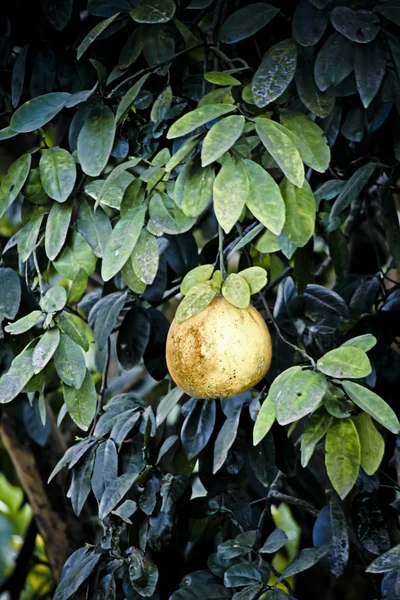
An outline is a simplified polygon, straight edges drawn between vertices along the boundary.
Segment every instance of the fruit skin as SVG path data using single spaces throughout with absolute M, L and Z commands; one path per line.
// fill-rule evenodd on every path
M 266 323 L 257 310 L 253 306 L 243 309 L 236 308 L 221 296 L 216 296 L 209 306 L 197 314 L 182 322 L 173 321 L 168 334 L 166 349 L 167 366 L 173 380 L 185 393 L 196 398 L 206 398 L 229 397 L 249 389 L 258 383 L 265 375 L 269 369 L 272 355 L 272 347 L 270 335 Z

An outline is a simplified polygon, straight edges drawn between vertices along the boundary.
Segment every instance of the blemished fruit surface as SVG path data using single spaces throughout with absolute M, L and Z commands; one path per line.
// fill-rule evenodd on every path
M 265 375 L 269 369 L 272 355 L 272 345 L 267 325 L 258 311 L 253 306 L 243 309 L 236 308 L 221 296 L 217 296 L 208 307 L 192 317 L 182 322 L 173 321 L 168 334 L 166 349 L 167 366 L 173 380 L 185 393 L 196 398 L 206 398 L 229 397 L 249 389 L 258 383 Z

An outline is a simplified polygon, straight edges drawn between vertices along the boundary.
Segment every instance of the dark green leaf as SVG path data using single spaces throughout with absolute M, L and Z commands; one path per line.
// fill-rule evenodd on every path
M 193 225 L 196 219 L 197 218 L 188 216 L 174 203 L 171 197 L 164 193 L 160 193 L 156 192 L 152 197 L 149 204 L 149 213 L 151 218 L 154 223 L 160 230 L 162 232 L 174 235 L 188 231 Z
M 213 584 L 197 584 L 192 586 L 186 586 L 173 593 L 169 600 L 203 600 L 207 597 L 207 600 L 225 600 L 231 598 L 231 592 L 221 585 Z
M 249 187 L 249 181 L 242 162 L 233 159 L 228 154 L 214 182 L 213 193 L 214 209 L 218 222 L 226 233 L 229 233 L 240 217 L 248 195 Z
M 72 15 L 73 7 L 73 0 L 40 0 L 40 5 L 43 12 L 45 16 L 55 29 L 59 30 L 59 31 L 63 30 L 70 20 Z
M 157 409 L 156 423 L 158 427 L 164 422 L 168 415 L 181 398 L 184 392 L 178 387 L 171 390 L 160 402 Z
M 60 332 L 58 328 L 53 328 L 46 331 L 40 339 L 34 350 L 32 357 L 32 364 L 35 370 L 35 374 L 39 373 L 47 364 L 53 356 L 58 346 L 60 339 Z
M 40 230 L 44 215 L 42 214 L 37 217 L 27 222 L 18 233 L 18 251 L 21 262 L 26 262 L 31 254 L 35 248 Z
M 378 92 L 386 71 L 386 55 L 384 46 L 380 38 L 366 45 L 358 45 L 355 52 L 354 59 L 354 66 L 358 92 L 365 108 L 369 106 L 371 102 Z
M 395 546 L 377 558 L 367 567 L 366 572 L 371 573 L 384 573 L 399 569 L 400 559 L 400 544 Z
M 77 148 L 79 161 L 84 172 L 93 177 L 100 175 L 107 163 L 114 143 L 115 129 L 114 116 L 111 110 L 107 105 L 102 104 L 95 107 L 88 115 L 78 136 Z
M 123 498 L 130 489 L 138 477 L 138 473 L 127 473 L 120 476 L 110 482 L 105 489 L 101 498 L 99 509 L 99 518 L 102 520 L 106 518 L 108 514 L 112 511 Z
M 347 139 L 351 141 L 358 142 L 362 141 L 364 136 L 365 122 L 365 111 L 362 109 L 357 107 L 348 111 L 346 118 L 341 128 L 341 132 L 343 136 Z
M 24 351 L 16 357 L 13 360 L 9 369 L 0 379 L 0 403 L 7 403 L 14 399 L 23 389 L 32 377 L 34 374 L 34 368 L 32 362 L 33 350 L 29 349 Z
M 70 222 L 72 214 L 72 202 L 66 202 L 62 203 L 57 202 L 53 203 L 48 216 L 46 225 L 45 242 L 45 248 L 47 257 L 51 260 L 53 260 L 57 257 L 64 245 L 67 237 Z
M 19 133 L 30 132 L 38 129 L 53 119 L 62 109 L 66 104 L 70 96 L 70 93 L 56 92 L 39 96 L 23 104 L 11 117 L 10 126 L 13 130 Z
M 248 585 L 252 583 L 261 581 L 261 575 L 257 568 L 253 565 L 247 564 L 237 564 L 232 566 L 224 573 L 224 584 L 226 588 L 240 587 Z
M 95 554 L 93 551 L 86 548 L 80 548 L 75 554 L 79 553 L 79 560 L 71 563 L 70 568 L 64 570 L 62 576 L 60 583 L 57 588 L 53 597 L 53 600 L 67 600 L 72 597 L 85 580 L 89 577 L 102 557 L 101 553 Z M 73 559 L 74 555 L 72 555 L 68 560 Z M 51 0 L 46 0 L 46 5 L 49 1 Z
M 102 266 L 102 275 L 104 280 L 107 281 L 113 277 L 117 273 L 118 273 L 128 260 L 139 238 L 144 222 L 146 207 L 136 207 L 128 210 L 120 219 L 113 230 L 105 248 Z
M 293 79 L 295 74 L 297 61 L 297 49 L 293 38 L 280 42 L 268 50 L 253 78 L 251 87 L 255 100 L 256 105 L 261 108 L 272 102 L 282 95 Z
M 42 155 L 40 161 L 40 176 L 43 187 L 47 195 L 58 202 L 65 202 L 71 193 L 74 187 L 76 178 L 76 167 L 74 159 L 67 150 L 58 147 L 46 150 Z
M 355 11 L 350 8 L 343 6 L 337 6 L 331 13 L 331 21 L 336 30 L 351 41 L 365 44 L 371 42 L 376 36 L 379 30 L 379 18 L 371 12 L 366 10 Z
M 14 202 L 21 190 L 28 176 L 31 163 L 31 154 L 24 154 L 16 160 L 10 167 L 6 175 L 2 178 L 0 188 L 0 217 L 2 217 L 8 208 Z
M 322 118 L 328 117 L 335 105 L 335 99 L 333 96 L 323 93 L 318 89 L 314 79 L 314 69 L 313 64 L 308 61 L 304 56 L 299 55 L 298 60 L 298 64 L 295 78 L 297 89 L 300 99 L 303 103 L 311 112 Z
M 307 548 L 303 549 L 297 557 L 284 569 L 282 573 L 281 578 L 285 578 L 290 577 L 310 568 L 319 562 L 323 556 L 324 556 L 329 552 L 330 548 L 329 546 L 320 546 L 322 547 L 311 548 Z
M 285 532 L 281 529 L 277 528 L 270 534 L 264 544 L 260 550 L 261 553 L 267 553 L 271 554 L 276 552 L 282 548 L 286 543 L 289 539 Z
M 229 417 L 227 417 L 219 432 L 215 442 L 214 448 L 213 471 L 213 475 L 222 467 L 226 460 L 228 453 L 236 438 L 241 412 L 241 406 L 238 406 Z
M 91 490 L 91 484 L 90 482 L 93 469 L 95 450 L 94 445 L 85 454 L 82 461 L 80 463 L 72 472 L 72 480 L 67 495 L 71 500 L 72 507 L 76 515 L 79 516 Z
M 292 27 L 293 36 L 300 45 L 305 46 L 313 46 L 318 43 L 325 31 L 328 21 L 328 15 L 326 11 L 320 10 L 315 7 L 307 0 L 301 0 L 295 11 L 293 16 Z
M 18 312 L 20 306 L 21 294 L 21 285 L 19 276 L 15 271 L 9 268 L 0 267 L 0 312 L 6 319 L 13 320 Z
M 82 347 L 84 351 L 89 351 L 89 343 L 86 332 L 88 327 L 81 318 L 77 316 L 64 311 L 57 316 L 57 320 L 58 324 L 64 333 L 66 333 L 71 339 Z
M 67 244 L 58 256 L 53 262 L 54 266 L 58 272 L 72 280 L 76 277 L 82 269 L 87 275 L 91 275 L 94 271 L 96 266 L 96 258 L 92 250 L 83 237 L 78 232 L 73 231 L 71 236 Z
M 344 209 L 348 207 L 351 203 L 360 193 L 372 175 L 376 167 L 376 163 L 370 162 L 359 168 L 346 183 L 332 207 L 330 215 L 330 219 L 340 214 Z
M 44 48 L 39 51 L 35 58 L 30 83 L 30 93 L 31 97 L 39 96 L 48 93 L 52 92 L 54 85 L 56 74 L 56 70 L 57 64 L 55 55 L 51 48 Z
M 83 54 L 97 37 L 118 17 L 120 13 L 116 13 L 107 19 L 97 24 L 85 37 L 79 45 L 77 49 L 77 59 L 79 60 Z
M 145 27 L 138 26 L 128 38 L 125 43 L 123 47 L 119 56 L 118 62 L 118 66 L 122 69 L 128 69 L 137 59 L 141 53 L 143 49 L 145 40 Z
M 91 481 L 91 487 L 98 503 L 100 503 L 103 492 L 109 484 L 117 478 L 118 474 L 118 456 L 115 444 L 112 440 L 108 439 L 97 447 L 93 471 Z
M 387 403 L 375 393 L 360 385 L 349 381 L 344 381 L 342 384 L 346 393 L 357 406 L 372 416 L 377 421 L 386 428 L 396 434 L 399 432 L 400 425 L 397 416 Z
M 73 420 L 79 427 L 85 431 L 87 431 L 96 413 L 97 400 L 97 396 L 92 377 L 89 370 L 87 369 L 81 386 L 77 389 L 68 385 L 64 385 L 63 388 L 64 399 L 68 412 Z
M 238 535 L 237 535 L 235 539 L 229 540 L 218 545 L 218 555 L 223 559 L 230 559 L 238 557 L 251 552 L 256 541 L 256 531 L 247 531 Z
M 29 46 L 29 44 L 22 48 L 19 52 L 14 64 L 12 72 L 11 96 L 12 106 L 14 109 L 18 106 L 23 89 L 24 82 L 25 76 L 25 66 L 27 53 Z
M 141 90 L 144 84 L 148 77 L 148 74 L 141 77 L 126 93 L 123 97 L 117 109 L 115 117 L 115 123 L 117 124 L 126 113 L 133 104 Z
M 86 365 L 84 355 L 80 346 L 78 346 L 67 334 L 61 333 L 60 342 L 54 355 L 54 364 L 58 375 L 63 382 L 67 385 L 79 389 L 83 383 L 86 373 Z
M 130 13 L 130 15 L 134 21 L 141 23 L 147 23 L 151 24 L 158 23 L 164 23 L 171 20 L 175 13 L 176 7 L 173 0 L 143 0 L 140 6 L 134 9 Z
M 345 236 L 341 229 L 336 229 L 336 230 L 328 234 L 328 239 L 329 253 L 336 273 L 337 279 L 339 284 L 343 284 L 348 267 L 348 263 L 349 257 L 347 241 Z
M 317 55 L 314 67 L 314 75 L 316 84 L 321 91 L 325 91 L 331 86 L 336 86 L 348 76 L 353 70 L 353 50 L 351 42 L 341 35 L 335 32 L 327 39 Z
M 168 140 L 186 135 L 201 126 L 217 118 L 235 110 L 236 110 L 236 106 L 228 104 L 209 104 L 196 109 L 186 114 L 175 122 L 170 128 L 167 135 Z
M 223 43 L 232 44 L 252 36 L 268 24 L 279 11 L 276 7 L 266 3 L 254 3 L 241 8 L 230 15 L 223 25 L 220 34 L 220 38 Z
M 180 436 L 183 448 L 188 459 L 191 460 L 197 456 L 206 446 L 213 432 L 216 415 L 215 399 L 196 400 L 196 399 L 189 413 L 186 417 L 182 427 Z
M 157 241 L 155 236 L 148 232 L 147 228 L 143 228 L 141 232 L 138 240 L 132 252 L 131 257 L 132 266 L 136 274 L 141 281 L 146 284 L 152 284 L 157 274 L 159 263 L 159 258 Z
M 103 297 L 94 308 L 96 311 L 95 315 L 94 334 L 94 338 L 99 350 L 103 350 L 107 343 L 109 337 L 113 331 L 117 323 L 120 313 L 124 306 L 127 297 L 127 293 L 120 292 L 116 292 Z M 91 314 L 90 312 L 89 317 L 90 319 Z
M 390 248 L 396 268 L 400 268 L 400 228 L 395 201 L 393 195 L 389 189 L 383 195 L 380 207 L 382 222 L 386 234 L 386 238 Z M 0 196 L 1 194 L 1 188 L 0 190 Z
M 118 334 L 117 343 L 117 354 L 119 362 L 124 369 L 131 369 L 141 360 L 148 344 L 150 335 L 150 321 L 145 310 L 139 307 L 135 307 L 128 311 L 123 320 Z
M 168 474 L 164 476 L 162 485 L 160 490 L 160 494 L 162 499 L 161 511 L 167 513 L 171 511 L 174 507 L 177 502 L 181 497 L 185 491 L 188 484 L 188 481 L 186 477 L 181 475 L 173 475 L 168 473 Z
M 326 434 L 325 449 L 325 462 L 328 475 L 333 487 L 342 499 L 346 497 L 353 487 L 356 481 L 359 472 L 360 464 L 360 443 L 356 427 L 350 418 L 336 420 L 331 424 Z

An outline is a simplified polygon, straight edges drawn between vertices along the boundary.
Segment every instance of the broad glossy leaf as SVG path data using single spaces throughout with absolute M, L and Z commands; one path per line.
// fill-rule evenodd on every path
M 262 118 L 256 118 L 256 130 L 263 144 L 279 166 L 290 182 L 299 187 L 302 187 L 304 180 L 304 167 L 299 152 L 289 137 L 282 131 L 282 127 L 270 119 Z
M 285 371 L 274 381 L 269 393 L 272 399 L 276 404 L 276 416 L 277 420 L 282 426 L 300 419 L 314 410 L 319 406 L 326 391 L 327 385 L 325 377 L 313 371 L 307 370 L 299 370 L 295 367 Z
M 54 365 L 58 375 L 65 384 L 79 389 L 83 383 L 86 373 L 86 365 L 84 355 L 80 346 L 75 343 L 68 335 L 62 333 L 60 337 L 60 341 L 54 356 Z
M 139 238 L 143 226 L 146 209 L 145 207 L 131 208 L 122 216 L 114 228 L 105 248 L 102 265 L 102 278 L 107 281 L 120 271 L 129 258 Z
M 227 277 L 222 286 L 222 294 L 227 301 L 234 306 L 244 309 L 248 307 L 250 303 L 250 287 L 247 281 L 238 274 L 232 273 Z
M 305 179 L 302 187 L 298 187 L 294 185 L 285 177 L 282 182 L 280 187 L 282 196 L 284 200 L 286 217 L 283 232 L 288 236 L 289 240 L 299 247 L 304 247 L 314 233 L 316 213 L 316 203 L 310 185 Z
M 12 107 L 15 108 L 18 106 L 23 89 L 25 76 L 26 66 L 26 59 L 29 43 L 19 51 L 12 70 L 11 95 Z
M 29 330 L 34 327 L 36 323 L 42 314 L 40 310 L 36 310 L 16 321 L 5 326 L 4 329 L 9 333 L 15 335 L 23 333 Z
M 163 423 L 168 415 L 181 398 L 184 392 L 178 387 L 171 390 L 160 402 L 157 408 L 156 424 L 158 428 Z
M 102 520 L 115 508 L 132 486 L 136 480 L 139 474 L 137 473 L 126 473 L 111 481 L 105 489 L 101 498 L 99 509 L 99 518 Z
M 30 94 L 32 98 L 48 93 L 51 93 L 53 89 L 55 81 L 57 65 L 55 54 L 51 48 L 44 48 L 37 53 L 34 61 L 30 83 Z
M 58 202 L 65 202 L 71 193 L 74 187 L 76 179 L 76 168 L 75 161 L 72 156 L 67 150 L 58 147 L 48 149 L 42 154 L 39 165 L 40 171 L 40 178 L 44 189 L 47 195 Z
M 97 399 L 97 394 L 90 371 L 87 369 L 82 383 L 79 389 L 68 385 L 63 384 L 63 391 L 64 399 L 68 412 L 73 420 L 82 430 L 87 431 L 96 413 Z
M 255 3 L 243 7 L 231 14 L 223 24 L 221 29 L 220 38 L 223 43 L 232 44 L 252 36 L 268 24 L 280 10 L 268 3 Z
M 63 250 L 53 262 L 54 266 L 59 273 L 72 280 L 77 276 L 80 270 L 83 270 L 87 275 L 91 275 L 94 271 L 96 266 L 96 258 L 92 250 L 83 237 L 78 232 L 73 231 L 71 236 Z
M 297 48 L 293 39 L 289 38 L 290 39 L 282 41 L 270 48 L 263 58 L 261 63 L 252 80 L 251 89 L 254 96 L 256 105 L 261 108 L 266 106 L 282 95 L 293 79 L 295 74 L 297 61 Z
M 42 214 L 27 222 L 18 233 L 18 251 L 21 262 L 26 262 L 31 254 L 35 248 L 39 234 L 44 215 Z
M 95 107 L 88 115 L 78 136 L 77 148 L 78 156 L 81 167 L 85 174 L 95 177 L 100 175 L 107 163 L 113 146 L 115 134 L 115 127 L 114 116 L 110 108 L 106 105 L 102 104 Z
M 375 346 L 378 340 L 371 334 L 364 334 L 348 340 L 341 345 L 343 347 L 347 347 L 349 346 L 358 348 L 362 351 L 367 352 Z
M 323 184 L 314 192 L 314 196 L 317 203 L 318 203 L 322 200 L 331 200 L 338 196 L 341 191 L 346 183 L 345 181 L 338 179 L 333 179 L 327 181 Z
M 234 143 L 235 143 L 242 133 L 245 122 L 245 118 L 240 115 L 232 115 L 219 120 L 218 122 L 211 127 L 203 141 L 201 156 L 202 167 L 205 167 L 215 161 L 231 148 Z
M 196 585 L 190 586 L 184 586 L 172 594 L 169 600 L 203 600 L 207 597 L 207 600 L 225 600 L 231 598 L 231 592 L 222 585 L 214 584 L 202 584 L 196 583 Z
M 330 548 L 329 546 L 321 546 L 314 548 L 307 548 L 303 549 L 295 559 L 284 569 L 282 573 L 281 578 L 291 577 L 310 568 L 316 564 L 329 552 Z
M 183 166 L 176 181 L 174 192 L 174 199 L 176 204 L 181 208 L 185 215 L 195 217 L 203 213 L 212 200 L 213 190 L 213 186 L 215 177 L 214 166 L 209 166 L 202 169 L 200 161 L 197 157 Z
M 150 336 L 150 321 L 145 310 L 139 307 L 134 307 L 128 311 L 123 320 L 118 334 L 117 343 L 117 354 L 119 362 L 124 369 L 131 369 L 141 360 L 148 344 Z
M 248 195 L 249 187 L 249 181 L 242 162 L 227 156 L 214 182 L 213 191 L 214 210 L 219 224 L 226 233 L 230 232 L 240 217 Z
M 366 569 L 366 572 L 371 573 L 386 573 L 395 570 L 399 569 L 400 557 L 400 543 L 389 550 L 389 551 L 376 558 Z
M 313 46 L 318 43 L 325 31 L 328 21 L 328 12 L 318 9 L 307 0 L 301 0 L 293 15 L 292 26 L 292 30 L 293 36 L 300 45 L 305 46 Z
M 248 585 L 252 583 L 261 581 L 261 573 L 254 565 L 239 563 L 240 564 L 233 565 L 225 572 L 224 577 L 224 583 L 225 587 L 229 588 L 238 587 L 242 587 Z
M 214 265 L 210 264 L 201 265 L 193 269 L 186 274 L 181 284 L 180 288 L 181 294 L 185 295 L 189 292 L 191 288 L 200 283 L 208 281 L 211 277 L 214 269 Z
M 384 46 L 382 41 L 379 37 L 370 43 L 365 45 L 358 45 L 355 51 L 354 58 L 354 68 L 358 91 L 364 108 L 368 107 L 380 89 L 386 70 L 386 55 Z
M 88 275 L 84 269 L 80 268 L 72 280 L 69 287 L 68 295 L 68 299 L 69 303 L 73 304 L 78 302 L 82 297 L 87 287 L 88 281 Z
M 57 316 L 57 322 L 62 331 L 70 337 L 75 342 L 82 347 L 84 351 L 89 351 L 89 343 L 88 336 L 91 340 L 91 334 L 90 329 L 84 321 L 80 317 L 64 311 Z
M 277 528 L 270 534 L 260 550 L 261 553 L 269 553 L 271 554 L 276 552 L 282 548 L 286 543 L 289 539 L 285 532 L 281 529 Z
M 361 466 L 367 474 L 371 476 L 378 470 L 384 454 L 385 448 L 385 443 L 381 435 L 375 427 L 371 418 L 368 414 L 363 412 L 352 418 L 359 436 L 361 449 Z
M 236 110 L 236 106 L 228 104 L 208 104 L 192 111 L 175 121 L 168 131 L 167 138 L 171 139 L 186 135 L 201 126 L 215 119 L 235 110 Z
M 66 600 L 75 594 L 75 593 L 82 584 L 91 574 L 100 560 L 101 558 L 101 553 L 95 554 L 94 551 L 87 548 L 80 548 L 67 560 L 70 561 L 73 559 L 74 555 L 79 554 L 79 558 L 70 564 L 68 570 L 66 567 L 63 571 L 61 579 L 53 597 L 53 600 Z
M 79 206 L 77 218 L 77 230 L 85 239 L 97 257 L 103 257 L 106 245 L 112 233 L 112 226 L 109 218 L 102 208 L 98 206 L 95 211 L 93 204 L 87 201 L 86 198 L 81 197 L 79 201 Z
M 231 86 L 240 85 L 240 81 L 238 80 L 230 74 L 226 72 L 217 71 L 213 71 L 205 74 L 204 76 L 205 80 L 216 85 L 227 86 Z
M 345 419 L 335 420 L 330 426 L 326 434 L 325 449 L 325 462 L 328 475 L 333 487 L 342 499 L 346 497 L 353 487 L 357 478 L 360 466 L 361 455 L 360 442 L 356 427 L 351 419 L 347 418 Z
M 145 31 L 146 31 L 144 27 L 139 26 L 134 29 L 133 33 L 129 36 L 124 45 L 119 56 L 118 65 L 120 69 L 128 69 L 137 59 L 140 55 L 143 49 L 145 41 Z
M 244 554 L 251 552 L 256 541 L 256 533 L 254 530 L 250 530 L 237 535 L 235 539 L 228 540 L 218 545 L 218 555 L 223 559 L 227 560 L 241 556 Z
M 0 129 L 0 141 L 6 140 L 16 136 L 19 134 L 10 128 L 12 127 L 6 127 L 2 129 Z
M 46 331 L 40 339 L 34 350 L 32 357 L 32 364 L 35 370 L 35 374 L 39 373 L 47 364 L 53 356 L 58 346 L 60 339 L 60 333 L 59 329 L 55 327 Z
M 165 165 L 165 169 L 168 173 L 173 170 L 187 159 L 197 145 L 200 139 L 200 136 L 195 136 L 190 138 L 182 144 Z
M 45 16 L 52 25 L 59 31 L 63 30 L 70 20 L 72 15 L 73 7 L 73 0 L 40 0 L 40 5 Z
M 141 232 L 137 242 L 132 252 L 131 257 L 132 266 L 136 274 L 141 281 L 146 284 L 152 284 L 157 274 L 159 263 L 159 256 L 157 240 L 155 236 L 148 232 L 147 228 L 144 227 Z
M 0 402 L 1 404 L 10 402 L 12 400 L 22 391 L 25 386 L 34 375 L 34 368 L 32 364 L 33 349 L 29 349 L 24 351 L 14 358 L 8 371 L 0 377 Z
M 187 486 L 188 482 L 187 477 L 180 475 L 173 475 L 169 473 L 163 477 L 163 482 L 160 491 L 160 495 L 162 499 L 161 511 L 167 513 L 171 511 L 182 496 Z
M 146 289 L 146 284 L 140 281 L 133 269 L 132 263 L 129 259 L 122 268 L 121 271 L 121 276 L 127 287 L 135 293 L 140 295 L 144 293 Z
M 172 90 L 171 86 L 167 86 L 161 93 L 157 98 L 153 104 L 151 109 L 150 116 L 151 121 L 157 125 L 165 121 L 168 114 L 171 108 L 173 96 Z
M 256 218 L 272 232 L 277 235 L 281 233 L 285 220 L 285 206 L 279 186 L 266 170 L 262 166 L 251 160 L 243 160 L 243 162 L 249 182 L 249 189 L 246 204 L 249 209 Z
M 174 235 L 188 231 L 193 225 L 196 220 L 196 217 L 187 216 L 174 202 L 171 197 L 164 193 L 160 193 L 156 192 L 152 197 L 149 204 L 149 213 L 151 218 L 154 223 L 160 230 L 162 232 Z
M 189 413 L 186 417 L 182 427 L 180 435 L 183 448 L 188 459 L 191 460 L 197 456 L 206 446 L 213 432 L 215 423 L 216 413 L 216 404 L 214 399 L 197 400 L 196 399 Z
M 267 396 L 264 401 L 258 414 L 256 422 L 254 426 L 253 433 L 253 444 L 256 445 L 265 437 L 270 430 L 272 426 L 275 421 L 276 415 L 276 405 L 269 395 Z
M 235 407 L 225 421 L 221 428 L 215 441 L 213 463 L 213 474 L 217 473 L 220 468 L 222 467 L 226 460 L 230 449 L 234 443 L 236 438 L 238 429 L 242 406 Z
M 236 244 L 231 247 L 227 257 L 228 258 L 233 254 L 239 250 L 243 248 L 251 242 L 265 229 L 262 223 L 259 223 L 244 235 L 239 240 Z M 275 235 L 272 232 L 271 235 Z
M 325 374 L 337 378 L 352 378 L 357 379 L 368 376 L 371 372 L 371 365 L 367 356 L 363 350 L 353 347 L 343 347 L 343 346 L 329 352 L 319 359 L 317 365 L 318 369 Z
M 197 314 L 206 308 L 212 301 L 217 293 L 212 288 L 210 282 L 203 282 L 192 287 L 180 303 L 176 312 L 175 318 L 177 322 L 181 322 Z
M 94 319 L 94 338 L 99 350 L 103 350 L 105 348 L 108 339 L 115 327 L 117 323 L 120 313 L 124 306 L 128 292 L 115 292 L 104 297 L 95 305 L 89 315 L 89 325 Z
M 366 412 L 382 425 L 391 431 L 396 434 L 399 432 L 400 427 L 398 419 L 396 415 L 389 405 L 379 396 L 365 387 L 350 381 L 343 381 L 342 385 L 346 393 L 357 406 Z
M 2 178 L 0 188 L 0 217 L 2 217 L 7 209 L 14 202 L 21 190 L 28 176 L 31 163 L 31 154 L 24 154 L 16 160 L 10 167 L 6 175 Z
M 133 104 L 141 90 L 144 84 L 148 77 L 148 74 L 145 74 L 128 90 L 121 100 L 120 104 L 118 106 L 117 111 L 115 117 L 115 123 L 117 124 Z
M 70 97 L 70 93 L 58 92 L 41 95 L 28 101 L 18 108 L 11 117 L 10 126 L 13 130 L 19 133 L 24 133 L 33 131 L 41 127 L 53 119 L 64 107 Z
M 306 467 L 313 454 L 318 443 L 326 433 L 332 421 L 332 417 L 324 408 L 320 408 L 311 415 L 307 421 L 304 431 L 301 437 L 301 463 L 303 468 Z
M 77 59 L 79 60 L 84 53 L 92 43 L 119 15 L 118 11 L 107 19 L 97 24 L 85 37 L 79 45 L 77 49 Z
M 265 269 L 261 267 L 255 266 L 256 267 L 251 267 L 239 272 L 239 275 L 249 284 L 251 295 L 256 294 L 264 288 L 267 282 L 267 273 Z
M 300 99 L 307 108 L 316 115 L 322 118 L 326 118 L 330 114 L 334 107 L 335 103 L 335 98 L 329 94 L 323 93 L 318 89 L 314 79 L 314 67 L 312 63 L 303 56 L 299 55 L 298 60 L 298 64 L 295 78 L 297 89 Z
M 377 36 L 379 29 L 379 21 L 378 17 L 368 10 L 361 10 L 355 11 L 345 6 L 338 6 L 332 10 L 330 17 L 332 24 L 336 30 L 351 41 L 365 44 L 370 42 Z
M 130 15 L 134 21 L 141 23 L 146 23 L 150 24 L 167 22 L 171 20 L 175 14 L 176 6 L 173 0 L 143 0 L 139 6 L 131 11 Z
M 352 43 L 340 34 L 336 32 L 329 36 L 320 50 L 317 55 L 314 66 L 314 75 L 316 84 L 321 91 L 326 91 L 329 87 L 338 85 L 342 81 L 353 71 L 353 50 Z
M 13 320 L 17 314 L 20 306 L 21 294 L 21 284 L 19 276 L 15 271 L 10 268 L 6 268 L 0 267 L 0 312 L 6 319 Z
M 66 202 L 62 203 L 58 202 L 54 202 L 51 208 L 46 222 L 45 243 L 45 249 L 47 257 L 51 260 L 54 260 L 58 255 L 64 246 L 67 236 L 72 213 L 72 202 Z
M 323 173 L 328 169 L 331 155 L 330 150 L 321 128 L 314 122 L 303 114 L 291 112 L 288 112 L 282 115 L 282 124 L 289 130 L 295 134 L 301 139 L 302 143 L 301 147 L 298 147 L 302 160 L 315 171 Z

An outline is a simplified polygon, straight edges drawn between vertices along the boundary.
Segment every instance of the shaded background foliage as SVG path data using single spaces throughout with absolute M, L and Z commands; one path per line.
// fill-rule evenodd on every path
M 400 242 L 398 216 L 400 5 L 397 1 L 328 2 L 321 0 L 269 4 L 218 0 L 143 0 L 44 0 L 27 3 L 8 0 L 1 5 L 0 81 L 0 194 L 2 265 L 0 272 L 0 311 L 2 318 L 0 401 L 2 405 L 1 589 L 12 597 L 69 599 L 76 592 L 103 599 L 284 598 L 399 598 L 398 468 L 397 417 L 367 392 L 373 390 L 397 412 Z M 256 265 L 268 271 L 268 286 L 252 300 L 269 323 L 275 351 L 271 371 L 256 389 L 225 401 L 188 398 L 169 381 L 165 361 L 165 340 L 184 276 L 199 265 L 214 264 L 218 258 L 231 274 Z M 319 376 L 323 400 L 304 411 L 307 393 L 290 417 L 270 415 L 274 379 L 294 365 L 308 367 L 310 362 L 329 378 L 303 368 L 279 379 L 290 393 L 302 382 Z M 323 355 L 338 347 L 343 373 Z M 341 377 L 356 379 L 360 387 L 342 386 L 337 383 Z

